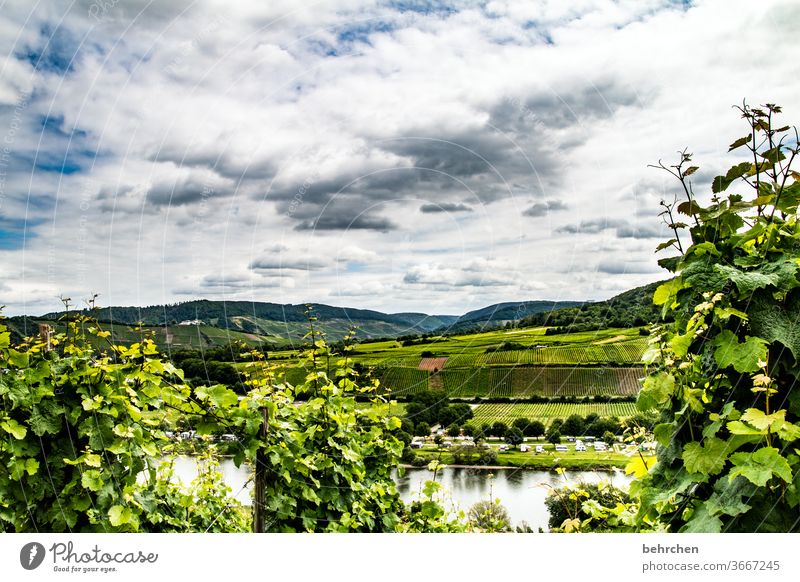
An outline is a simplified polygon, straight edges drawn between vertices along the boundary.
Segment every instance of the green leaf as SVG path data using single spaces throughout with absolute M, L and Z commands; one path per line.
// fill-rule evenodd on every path
M 713 242 L 709 241 L 705 241 L 691 246 L 688 252 L 698 256 L 702 256 L 708 254 L 715 256 L 720 256 L 721 254 L 719 250 Z
M 680 276 L 675 278 L 660 285 L 655 291 L 653 297 L 653 303 L 656 305 L 664 305 L 673 300 L 677 293 L 686 286 Z
M 722 470 L 726 461 L 729 449 L 727 443 L 715 437 L 712 437 L 704 440 L 702 444 L 697 442 L 693 442 L 687 443 L 684 447 L 682 457 L 687 470 L 691 473 L 698 473 L 704 475 L 714 475 L 719 474 Z
M 686 177 L 691 175 L 695 173 L 699 168 L 698 166 L 690 166 L 683 172 L 683 176 Z
M 91 453 L 87 453 L 84 457 L 83 461 L 87 465 L 93 467 L 100 467 L 102 462 L 100 455 L 95 454 Z
M 767 342 L 761 338 L 748 336 L 744 343 L 739 343 L 738 338 L 729 330 L 722 330 L 709 344 L 715 347 L 714 358 L 721 369 L 731 366 L 739 373 L 755 372 L 760 369 L 758 364 L 759 360 L 766 361 L 767 357 Z
M 780 410 L 772 414 L 768 415 L 763 411 L 758 409 L 752 408 L 745 410 L 741 417 L 742 421 L 746 422 L 756 428 L 763 431 L 768 432 L 775 423 L 779 423 L 781 426 L 785 421 L 786 410 Z
M 95 469 L 83 471 L 81 478 L 81 483 L 83 487 L 92 491 L 96 492 L 101 490 L 104 484 L 100 471 Z
M 800 296 L 795 295 L 790 301 L 783 303 L 776 302 L 768 293 L 761 292 L 755 294 L 748 309 L 750 320 L 751 331 L 771 343 L 778 342 L 790 350 L 795 359 L 800 360 L 800 326 L 796 322 L 797 315 L 800 311 Z
M 644 380 L 643 387 L 638 396 L 637 401 L 637 407 L 641 410 L 648 410 L 661 407 L 667 403 L 674 392 L 675 386 L 675 377 L 666 372 L 660 372 L 656 374 L 649 376 Z
M 752 138 L 752 135 L 748 135 L 740 138 L 734 141 L 729 147 L 729 151 L 736 149 L 750 142 Z
M 657 246 L 655 252 L 657 252 L 670 247 L 679 240 L 674 238 L 662 243 Z
M 683 335 L 679 334 L 674 335 L 670 340 L 670 345 L 675 354 L 678 358 L 682 358 L 686 356 L 694 338 L 693 334 L 688 333 Z
M 29 354 L 26 352 L 20 352 L 16 350 L 12 349 L 7 352 L 8 362 L 13 366 L 17 368 L 23 369 L 29 367 Z
M 9 419 L 0 423 L 0 427 L 17 439 L 20 440 L 24 439 L 27 433 L 27 429 L 22 425 L 13 419 Z
M 643 458 L 639 455 L 634 455 L 627 464 L 624 470 L 626 474 L 632 474 L 637 479 L 641 478 L 648 473 L 649 470 L 654 466 L 656 459 L 654 458 L 649 461 Z
M 34 406 L 32 409 L 29 423 L 33 433 L 40 437 L 46 434 L 57 434 L 61 429 L 63 420 L 62 419 L 64 412 L 60 407 L 42 403 L 42 406 Z
M 129 523 L 132 518 L 132 513 L 129 508 L 119 505 L 115 505 L 110 508 L 108 516 L 112 526 L 117 527 Z
M 730 168 L 725 176 L 719 176 L 715 177 L 712 183 L 712 193 L 719 193 L 727 189 L 730 184 L 737 179 L 745 175 L 751 170 L 752 166 L 751 162 L 743 162 Z
M 743 321 L 748 321 L 748 315 L 741 311 L 732 307 L 715 307 L 714 312 L 721 320 L 726 321 L 732 316 L 736 316 Z
M 760 430 L 749 426 L 740 421 L 731 421 L 726 425 L 729 432 L 734 435 L 749 436 L 755 436 L 760 437 L 766 435 L 766 430 Z
M 796 277 L 798 265 L 794 260 L 781 260 L 783 261 L 769 263 L 749 271 L 743 271 L 732 266 L 715 264 L 715 269 L 735 284 L 743 297 L 749 297 L 758 289 L 774 285 L 784 293 L 800 285 Z
M 694 509 L 692 516 L 680 530 L 681 533 L 720 533 L 722 529 L 723 524 L 719 517 L 713 514 L 707 503 L 703 503 Z
M 792 470 L 786 459 L 782 456 L 778 450 L 772 447 L 763 447 L 752 453 L 739 452 L 732 455 L 730 459 L 734 466 L 729 473 L 729 479 L 733 480 L 737 475 L 741 475 L 757 486 L 764 487 L 773 475 L 778 477 L 787 482 L 792 482 Z
M 714 487 L 714 492 L 709 499 L 707 503 L 710 512 L 716 515 L 722 514 L 732 516 L 737 516 L 745 513 L 752 508 L 743 499 L 750 499 L 755 492 L 755 487 L 746 479 L 742 477 L 737 477 L 733 480 L 727 479 L 718 479 Z
M 659 423 L 653 429 L 653 433 L 656 441 L 664 447 L 666 447 L 670 444 L 675 427 L 675 423 Z

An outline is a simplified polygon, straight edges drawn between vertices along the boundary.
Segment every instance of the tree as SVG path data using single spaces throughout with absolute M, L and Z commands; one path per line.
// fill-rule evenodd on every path
M 497 421 L 492 424 L 490 433 L 491 435 L 499 438 L 503 438 L 505 434 L 508 429 L 507 425 L 503 422 Z
M 511 427 L 506 431 L 504 439 L 506 443 L 507 443 L 513 447 L 515 447 L 522 443 L 524 440 L 522 431 L 516 427 Z
M 516 418 L 512 423 L 513 427 L 517 428 L 524 433 L 530 424 L 530 420 L 526 418 Z
M 606 431 L 602 436 L 602 441 L 606 443 L 609 447 L 613 447 L 614 444 L 616 444 L 617 440 L 615 435 L 611 432 L 610 431 Z
M 416 436 L 429 437 L 431 433 L 431 428 L 429 424 L 425 422 L 420 422 L 415 426 L 414 435 Z
M 452 424 L 448 427 L 447 432 L 448 436 L 452 437 L 454 438 L 459 436 L 461 432 L 461 427 L 456 423 Z
M 574 436 L 580 436 L 584 434 L 585 430 L 585 424 L 584 419 L 581 415 L 573 414 L 566 419 L 560 429 L 560 432 L 567 435 Z
M 545 427 L 543 423 L 539 421 L 535 420 L 531 421 L 523 432 L 525 436 L 537 438 L 545 434 Z
M 469 424 L 467 424 L 462 427 L 462 431 L 466 437 L 467 436 L 474 437 L 476 433 L 476 429 L 473 425 Z
M 559 443 L 561 435 L 560 429 L 563 423 L 562 419 L 554 419 L 550 424 L 545 434 L 545 438 L 550 442 L 554 442 L 551 439 L 551 435 L 554 433 L 558 433 Z
M 441 446 L 444 443 L 445 439 L 443 435 L 437 433 L 433 438 L 434 442 L 437 446 Z
M 556 444 L 560 444 L 561 440 L 561 433 L 557 430 L 553 431 L 549 431 L 546 438 L 549 443 Z

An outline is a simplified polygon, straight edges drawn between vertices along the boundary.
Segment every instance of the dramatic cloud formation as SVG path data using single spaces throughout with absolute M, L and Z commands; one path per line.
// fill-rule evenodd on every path
M 794 59 L 800 8 L 790 0 L 677 2 L 672 0 L 557 2 L 398 2 L 386 0 L 231 2 L 186 0 L 62 3 L 4 3 L 0 23 L 0 299 L 9 314 L 57 309 L 59 293 L 79 298 L 97 291 L 103 304 L 151 304 L 203 297 L 293 302 L 316 301 L 393 311 L 457 313 L 498 301 L 601 298 L 662 277 L 653 248 L 668 234 L 658 216 L 660 199 L 675 196 L 674 183 L 646 165 L 688 146 L 702 169 L 693 177 L 698 194 L 707 196 L 709 179 L 733 160 L 725 147 L 740 131 L 733 103 L 782 103 L 787 123 L 800 120 L 800 80 L 785 69 Z

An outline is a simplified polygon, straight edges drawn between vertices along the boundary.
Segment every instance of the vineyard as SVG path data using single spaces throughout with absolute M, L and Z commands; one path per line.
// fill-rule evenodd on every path
M 646 340 L 635 340 L 625 342 L 576 346 L 559 346 L 537 347 L 521 350 L 497 351 L 489 353 L 465 353 L 449 356 L 443 368 L 450 369 L 462 367 L 517 365 L 593 365 L 611 362 L 619 364 L 636 364 L 641 362 L 641 358 L 647 346 Z
M 379 378 L 381 388 L 384 393 L 388 392 L 391 396 L 398 397 L 408 396 L 424 390 L 428 389 L 428 372 L 414 368 L 389 367 L 385 369 Z
M 491 424 L 498 421 L 510 424 L 517 418 L 526 418 L 530 420 L 540 420 L 546 423 L 557 418 L 564 419 L 574 414 L 585 416 L 591 413 L 604 417 L 630 417 L 636 413 L 635 403 L 630 402 L 621 403 L 588 403 L 584 404 L 566 403 L 510 404 L 480 404 L 474 410 L 474 417 L 470 423 L 477 427 L 483 424 Z
M 643 376 L 643 368 L 602 368 L 544 367 L 512 367 L 445 369 L 439 373 L 445 390 L 450 397 L 459 398 L 485 397 L 522 398 L 533 396 L 551 397 L 560 396 L 635 396 L 640 389 L 639 378 Z

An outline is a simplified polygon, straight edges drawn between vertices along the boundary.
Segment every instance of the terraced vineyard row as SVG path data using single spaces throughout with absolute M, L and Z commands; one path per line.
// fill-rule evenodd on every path
M 444 367 L 448 369 L 463 367 L 498 366 L 505 365 L 550 365 L 599 364 L 611 362 L 622 364 L 636 364 L 641 362 L 641 358 L 647 346 L 646 341 L 631 341 L 631 342 L 581 346 L 559 346 L 534 348 L 522 350 L 499 351 L 486 354 L 462 354 L 449 357 Z
M 523 404 L 480 404 L 474 410 L 474 417 L 469 423 L 478 427 L 483 424 L 491 424 L 498 421 L 510 424 L 517 418 L 526 418 L 530 420 L 540 420 L 546 424 L 556 418 L 564 419 L 574 414 L 585 416 L 593 412 L 602 417 L 617 417 L 621 418 L 633 416 L 636 412 L 635 403 L 624 402 L 622 403 L 599 403 L 581 404 L 559 403 Z
M 417 368 L 397 367 L 388 367 L 384 372 L 380 378 L 380 384 L 383 391 L 388 390 L 392 396 L 407 396 L 428 389 L 428 372 Z
M 640 387 L 639 378 L 643 376 L 643 370 L 639 368 L 586 368 L 564 367 L 496 367 L 498 368 L 446 369 L 440 372 L 444 389 L 450 397 L 513 397 L 522 398 L 530 396 L 594 396 L 601 395 L 632 396 L 637 394 Z

